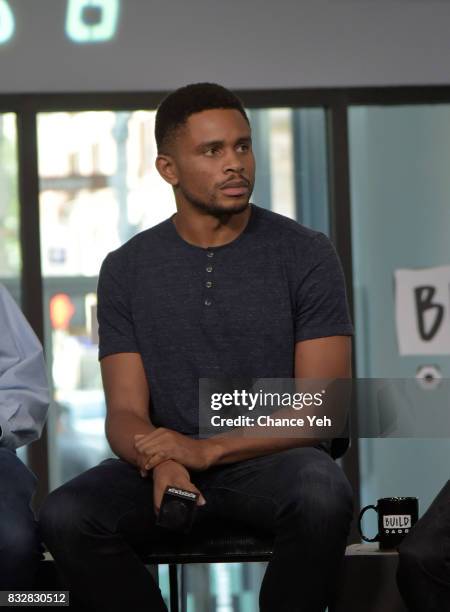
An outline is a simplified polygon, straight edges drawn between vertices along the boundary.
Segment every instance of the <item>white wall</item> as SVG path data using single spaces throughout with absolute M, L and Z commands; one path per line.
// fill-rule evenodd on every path
M 141 90 L 168 90 L 189 82 L 211 80 L 233 88 L 288 88 L 293 87 L 445 84 L 450 82 L 450 3 L 430 0 L 276 0 L 122 0 L 119 30 L 114 41 L 101 44 L 78 45 L 69 41 L 64 34 L 66 0 L 6 0 L 13 9 L 17 28 L 14 38 L 7 45 L 0 45 L 0 93 Z

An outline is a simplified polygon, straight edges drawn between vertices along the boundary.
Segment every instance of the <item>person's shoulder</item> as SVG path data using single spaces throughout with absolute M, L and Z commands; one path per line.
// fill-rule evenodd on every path
M 168 220 L 164 220 L 156 225 L 149 228 L 138 233 L 129 239 L 119 247 L 109 252 L 103 262 L 103 267 L 120 267 L 127 266 L 129 262 L 145 253 L 150 253 L 156 249 L 160 249 L 162 245 L 161 240 L 165 230 L 167 229 Z
M 283 244 L 308 249 L 325 242 L 329 242 L 328 238 L 323 232 L 310 228 L 291 218 L 276 212 L 260 207 L 256 207 L 261 229 L 266 238 L 270 239 L 279 244 Z
M 36 346 L 40 349 L 41 345 L 29 323 L 15 299 L 6 286 L 0 283 L 0 332 L 3 338 L 6 342 L 6 335 L 14 339 L 13 342 L 17 350 L 22 350 L 26 343 L 33 347 Z
M 6 286 L 0 283 L 0 302 L 3 308 L 11 310 L 19 310 L 19 308 L 11 294 L 6 287 Z

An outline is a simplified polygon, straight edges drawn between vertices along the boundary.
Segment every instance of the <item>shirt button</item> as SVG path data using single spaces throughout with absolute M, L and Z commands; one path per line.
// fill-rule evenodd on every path
M 204 303 L 206 306 L 210 306 L 212 304 L 211 300 L 207 299 L 205 299 Z
M 212 258 L 214 255 L 214 253 L 210 251 L 207 252 L 207 257 Z
M 212 281 L 207 281 L 206 283 L 206 287 L 209 288 L 213 287 L 212 286 Z
M 212 273 L 213 267 L 211 266 L 207 266 L 206 269 L 206 271 L 210 273 L 211 271 Z

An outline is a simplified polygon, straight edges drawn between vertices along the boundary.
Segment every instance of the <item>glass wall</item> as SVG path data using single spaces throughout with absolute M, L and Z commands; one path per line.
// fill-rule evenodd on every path
M 448 170 L 450 155 L 450 105 L 418 105 L 390 107 L 352 107 L 349 114 L 352 234 L 355 309 L 357 376 L 367 378 L 416 378 L 425 366 L 431 366 L 445 378 L 450 377 L 450 343 L 433 352 L 418 348 L 406 354 L 400 352 L 396 314 L 396 298 L 395 273 L 399 270 L 419 271 L 450 264 L 450 174 Z M 360 442 L 361 505 L 374 503 L 378 498 L 392 496 L 414 496 L 419 498 L 420 515 L 424 512 L 449 477 L 450 440 L 444 439 L 403 439 L 365 439 Z M 398 396 L 398 408 L 418 410 L 432 418 L 440 386 L 422 388 L 417 380 L 416 406 L 407 403 L 405 397 Z M 366 533 L 376 534 L 376 527 L 374 513 L 366 513 Z M 425 324 L 428 329 L 434 311 L 428 310 Z M 415 325 L 410 321 L 408 335 L 415 335 Z M 406 319 L 407 312 L 398 313 L 399 319 Z
M 16 301 L 20 303 L 20 281 L 21 268 L 19 224 L 18 183 L 17 143 L 16 122 L 16 116 L 12 114 L 0 114 L 0 281 L 10 290 Z
M 41 257 L 44 293 L 45 331 L 46 352 L 53 390 L 53 404 L 48 423 L 51 490 L 112 454 L 104 435 L 105 405 L 97 356 L 96 295 L 97 276 L 104 256 L 139 232 L 153 226 L 172 215 L 176 210 L 172 189 L 160 176 L 155 168 L 154 111 L 141 110 L 132 112 L 111 112 L 43 113 L 38 115 L 38 150 L 40 183 Z M 257 166 L 255 187 L 251 202 L 298 220 L 323 231 L 328 232 L 328 194 L 325 114 L 322 109 L 277 109 L 249 110 Z M 219 564 L 208 566 L 190 565 L 183 568 L 183 579 L 190 610 L 199 609 L 206 597 L 210 610 L 249 612 L 257 609 L 257 595 L 266 564 Z M 161 588 L 168 599 L 167 568 L 160 568 Z

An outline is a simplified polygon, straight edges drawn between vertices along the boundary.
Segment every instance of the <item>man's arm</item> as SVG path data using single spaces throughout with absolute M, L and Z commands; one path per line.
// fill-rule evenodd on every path
M 149 390 L 140 354 L 136 353 L 119 353 L 104 357 L 101 361 L 101 369 L 107 406 L 107 414 L 105 427 L 108 441 L 113 451 L 124 460 L 140 468 L 142 477 L 146 475 L 144 468 L 145 457 L 138 452 L 134 444 L 134 436 L 140 434 L 147 434 L 156 430 L 149 417 Z M 155 515 L 159 513 L 161 501 L 167 485 L 179 487 L 199 494 L 197 504 L 202 505 L 206 502 L 201 492 L 190 480 L 189 473 L 185 467 L 179 463 L 170 459 L 161 462 L 153 470 L 153 498 Z
M 296 432 L 295 437 L 279 437 L 273 436 L 269 437 L 255 436 L 255 431 L 265 433 L 264 427 L 239 427 L 225 433 L 216 435 L 206 439 L 195 440 L 173 431 L 163 428 L 157 429 L 151 434 L 136 440 L 136 448 L 148 458 L 145 469 L 151 469 L 167 458 L 171 458 L 194 470 L 204 470 L 215 464 L 230 463 L 295 447 L 315 445 L 323 439 L 310 436 L 301 439 Z M 295 352 L 295 379 L 303 379 L 309 385 L 309 378 L 314 384 L 317 379 L 328 381 L 339 379 L 347 379 L 351 377 L 351 338 L 346 336 L 331 336 L 307 340 L 296 343 Z M 341 409 L 337 415 L 337 422 L 341 422 Z
M 295 379 L 342 379 L 351 378 L 351 338 L 347 336 L 330 336 L 297 342 L 295 348 Z M 321 440 L 316 438 L 284 437 L 251 437 L 256 428 L 238 428 L 226 433 L 213 436 L 205 441 L 209 447 L 210 465 L 230 463 L 291 448 L 302 446 L 311 446 L 316 444 Z M 244 436 L 248 431 L 248 437 Z
M 107 413 L 105 425 L 106 436 L 111 447 L 115 454 L 131 464 L 138 465 L 138 454 L 134 445 L 134 434 L 149 434 L 156 429 L 151 422 L 149 412 L 149 405 L 150 393 L 140 353 L 118 353 L 104 357 L 101 361 L 101 371 L 107 407 Z
M 0 285 L 0 445 L 14 450 L 39 438 L 47 417 L 49 402 L 48 384 L 42 346 L 22 313 L 5 288 Z
M 109 254 L 102 264 L 99 276 L 97 295 L 98 300 L 97 313 L 99 328 L 99 356 L 107 408 L 105 427 L 105 433 L 111 448 L 121 459 L 139 467 L 143 476 L 145 475 L 144 466 L 146 458 L 135 446 L 135 435 L 150 435 L 155 429 L 150 419 L 150 391 L 135 334 L 131 305 L 130 289 L 128 285 L 130 275 L 125 254 L 120 249 Z M 160 463 L 167 462 L 166 467 L 171 463 L 171 474 L 175 471 L 175 462 L 169 462 L 167 457 L 161 459 Z M 188 472 L 180 467 L 177 473 Z

